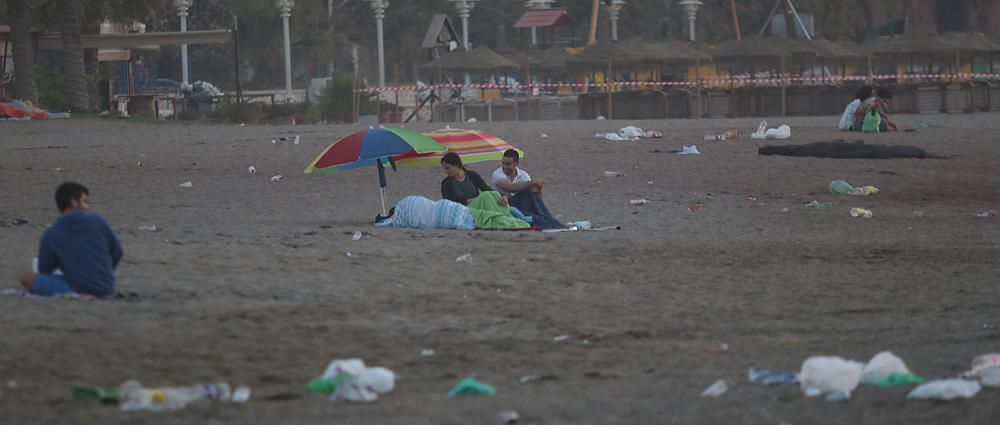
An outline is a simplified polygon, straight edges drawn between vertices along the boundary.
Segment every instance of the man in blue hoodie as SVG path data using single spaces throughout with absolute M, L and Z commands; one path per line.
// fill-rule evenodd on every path
M 38 274 L 27 272 L 20 277 L 21 284 L 32 294 L 43 296 L 77 293 L 102 297 L 115 293 L 115 282 L 114 271 L 123 255 L 121 244 L 108 222 L 96 212 L 89 212 L 89 190 L 79 183 L 68 182 L 58 186 L 55 198 L 61 215 L 42 237 L 38 257 Z M 58 268 L 63 275 L 53 274 Z

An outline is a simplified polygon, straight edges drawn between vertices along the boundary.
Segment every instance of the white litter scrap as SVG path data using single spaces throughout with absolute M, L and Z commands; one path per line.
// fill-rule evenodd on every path
M 973 397 L 981 390 L 980 382 L 961 379 L 948 379 L 946 380 L 936 380 L 928 382 L 919 386 L 910 392 L 907 396 L 908 399 L 925 400 L 944 400 L 967 399 Z
M 759 140 L 770 139 L 784 140 L 790 138 L 791 134 L 791 128 L 787 125 L 782 125 L 776 128 L 772 128 L 768 129 L 766 121 L 762 121 L 759 126 L 757 131 L 751 134 L 751 139 Z
M 342 374 L 346 374 L 350 376 L 349 380 L 338 385 L 330 397 L 331 400 L 341 400 L 371 402 L 377 400 L 379 395 L 383 395 L 392 391 L 394 387 L 396 376 L 391 370 L 381 367 L 368 368 L 360 358 L 341 360 L 333 360 L 323 374 L 321 378 L 330 379 Z
M 703 391 L 701 395 L 704 397 L 718 397 L 722 395 L 728 391 L 728 385 L 725 380 L 719 379 L 710 386 Z
M 884 351 L 875 355 L 864 367 L 862 372 L 861 383 L 868 384 L 875 384 L 894 373 L 901 374 L 907 374 L 911 373 L 903 360 L 888 351 Z
M 283 180 L 283 176 L 279 174 L 279 175 L 272 176 L 270 180 L 272 182 L 280 182 Z
M 256 173 L 256 168 L 252 165 L 251 164 L 248 168 L 248 173 L 251 177 L 252 176 Z
M 357 241 L 363 238 L 363 234 L 361 231 L 357 231 L 353 234 L 352 239 L 352 240 Z
M 190 181 L 186 181 L 186 182 L 179 184 L 178 187 L 185 188 L 189 188 L 193 187 L 193 183 Z
M 696 146 L 697 145 L 692 145 L 690 146 L 682 146 L 682 149 L 676 154 L 681 155 L 700 155 L 700 152 Z
M 814 396 L 824 394 L 843 394 L 843 398 L 849 398 L 852 391 L 859 385 L 864 365 L 859 362 L 848 360 L 835 356 L 814 356 L 808 358 L 804 361 L 799 374 L 800 387 L 807 396 Z

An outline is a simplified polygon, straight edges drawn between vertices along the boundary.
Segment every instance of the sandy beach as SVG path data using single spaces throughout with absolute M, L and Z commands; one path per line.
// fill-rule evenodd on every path
M 797 385 L 763 386 L 746 383 L 747 367 L 795 371 L 809 355 L 837 355 L 864 362 L 883 349 L 901 356 L 915 373 L 929 378 L 952 377 L 967 369 L 974 356 L 1000 350 L 1000 218 L 975 215 L 1000 206 L 1000 115 L 968 115 L 900 115 L 894 120 L 916 132 L 869 135 L 866 142 L 913 145 L 950 159 L 852 160 L 758 156 L 761 145 L 856 139 L 862 135 L 836 131 L 836 117 L 767 119 L 773 125 L 789 123 L 794 134 L 788 141 L 702 141 L 702 135 L 733 128 L 752 132 L 759 119 L 539 122 L 450 124 L 491 132 L 527 152 L 521 168 L 546 181 L 544 200 L 562 221 L 589 220 L 596 226 L 621 226 L 621 231 L 561 233 L 381 229 L 371 223 L 378 210 L 378 181 L 373 167 L 308 176 L 302 171 L 326 145 L 361 126 L 242 126 L 87 119 L 0 123 L 0 219 L 26 218 L 29 224 L 0 227 L 0 289 L 17 288 L 17 275 L 29 270 L 44 228 L 57 217 L 52 192 L 64 180 L 78 181 L 90 187 L 91 208 L 109 218 L 126 250 L 116 284 L 126 299 L 90 301 L 40 300 L 0 294 L 0 424 L 176 424 L 207 423 L 496 424 L 499 411 L 517 410 L 523 424 L 776 424 L 997 423 L 1000 390 L 987 388 L 972 400 L 947 403 L 906 401 L 907 388 L 861 387 L 843 404 L 805 397 Z M 121 412 L 114 406 L 71 397 L 74 385 L 116 386 L 131 378 L 153 387 L 217 381 L 249 385 L 254 391 L 249 404 L 198 404 L 172 413 Z M 400 377 L 395 391 L 370 404 L 333 402 L 303 389 L 332 359 L 352 357 L 394 370 Z M 431 167 L 388 172 L 389 203 L 412 193 L 438 199 L 442 170 Z M 664 139 L 609 143 L 592 135 L 626 125 L 664 132 Z M 497 387 L 496 396 L 445 399 L 446 390 L 468 375 Z M 830 180 L 879 186 L 878 196 L 856 198 L 828 193 Z M 719 378 L 735 383 L 721 398 L 702 398 L 700 392 Z M 668 152 L 695 143 L 702 155 L 679 156 Z M 872 209 L 871 219 L 850 217 L 851 206 Z M 480 162 L 469 166 L 485 176 L 500 164 Z M 832 209 L 805 208 L 811 200 L 834 203 Z M 406 127 L 426 131 L 443 125 L 425 123 Z M 302 143 L 270 141 L 298 134 Z M 649 205 L 631 206 L 629 199 L 650 199 Z M 604 171 L 623 171 L 623 177 L 605 177 Z M 471 252 L 471 263 L 454 261 Z

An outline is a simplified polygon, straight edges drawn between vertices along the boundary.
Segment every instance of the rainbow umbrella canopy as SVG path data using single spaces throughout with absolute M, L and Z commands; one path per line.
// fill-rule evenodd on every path
M 522 157 L 525 152 L 515 148 L 507 142 L 489 133 L 474 130 L 456 129 L 447 128 L 428 132 L 423 134 L 445 146 L 448 152 L 457 153 L 462 159 L 463 163 L 472 163 L 495 160 L 500 160 L 506 150 L 515 149 Z M 394 158 L 400 166 L 412 167 L 419 166 L 438 166 L 445 152 L 422 153 L 410 152 Z
M 408 130 L 396 128 L 370 128 L 344 137 L 329 146 L 305 169 L 305 173 L 323 173 L 338 169 L 343 170 L 373 165 L 377 167 L 379 179 L 382 214 L 386 215 L 385 202 L 385 190 L 386 184 L 384 163 L 388 162 L 395 170 L 395 158 L 405 154 L 424 154 L 443 153 L 448 150 L 444 145 L 422 134 Z

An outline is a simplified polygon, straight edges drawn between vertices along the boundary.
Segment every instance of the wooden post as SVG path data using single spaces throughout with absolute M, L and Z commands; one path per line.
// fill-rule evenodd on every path
M 607 95 L 608 93 L 607 106 L 608 120 L 612 119 L 612 109 L 613 105 L 612 100 L 612 88 L 610 80 L 612 73 L 612 58 L 613 57 L 609 56 L 608 61 L 608 65 L 607 72 L 605 80 L 607 85 L 606 84 Z
M 700 66 L 700 58 L 696 57 L 695 62 L 695 84 L 697 104 L 697 115 L 691 118 L 703 118 L 703 107 L 701 95 Z
M 736 8 L 735 0 L 730 0 L 730 6 L 733 24 L 733 28 L 734 28 L 737 42 L 742 40 L 741 36 L 741 32 L 738 18 Z
M 533 92 L 533 83 L 531 75 L 530 63 L 526 63 L 525 67 L 526 71 L 527 87 L 527 102 L 528 116 L 528 120 L 532 120 L 531 103 L 531 99 Z M 515 108 L 516 110 L 516 103 Z
M 594 0 L 592 6 L 589 34 L 588 36 L 587 47 L 595 43 L 596 37 L 597 26 L 598 16 L 599 12 L 600 0 Z
M 787 109 L 786 88 L 784 76 L 785 64 L 785 56 L 781 54 L 779 68 L 779 73 L 781 92 L 781 112 L 782 116 L 787 116 Z

